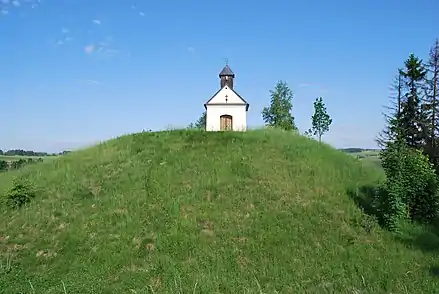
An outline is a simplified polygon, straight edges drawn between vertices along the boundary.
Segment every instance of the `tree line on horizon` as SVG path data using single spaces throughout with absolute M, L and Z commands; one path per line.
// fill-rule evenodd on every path
M 40 162 L 43 162 L 43 159 L 40 157 L 36 158 L 26 158 L 28 159 L 21 158 L 17 160 L 9 161 L 4 160 L 0 160 L 0 172 L 5 172 L 7 171 L 19 169 L 27 165 Z
M 17 149 L 13 149 L 5 151 L 4 151 L 0 149 L 0 157 L 1 155 L 6 156 L 19 156 L 36 157 L 55 156 L 62 155 L 67 153 L 71 151 L 64 151 L 57 153 L 38 152 L 30 150 Z
M 385 127 L 379 135 L 377 141 L 382 148 L 380 156 L 387 179 L 381 188 L 381 192 L 374 197 L 373 203 L 383 222 L 389 230 L 398 230 L 400 221 L 407 220 L 428 224 L 437 220 L 439 216 L 439 182 L 438 178 L 439 174 L 439 40 L 436 38 L 425 61 L 413 53 L 410 54 L 401 67 L 397 69 L 395 78 L 392 84 L 392 94 L 390 98 L 390 106 L 386 108 L 384 115 L 386 120 Z
M 27 165 L 36 163 L 43 162 L 43 157 L 57 156 L 69 153 L 71 151 L 64 151 L 57 153 L 38 152 L 30 150 L 17 149 L 13 149 L 5 151 L 0 149 L 0 156 L 8 156 L 13 157 L 15 156 L 19 158 L 16 160 L 8 160 L 0 157 L 0 172 L 5 172 L 19 169 Z

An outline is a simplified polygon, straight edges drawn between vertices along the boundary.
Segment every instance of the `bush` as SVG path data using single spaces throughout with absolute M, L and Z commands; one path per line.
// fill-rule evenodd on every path
M 421 151 L 408 148 L 405 144 L 396 142 L 394 143 L 388 143 L 387 148 L 380 153 L 381 162 L 386 174 L 387 179 L 384 188 L 385 192 L 380 196 L 379 203 L 380 210 L 385 224 L 390 230 L 396 230 L 399 220 L 404 218 L 424 222 L 429 222 L 436 218 L 439 209 L 438 192 L 437 194 L 438 181 L 434 170 L 428 158 Z
M 31 184 L 27 181 L 23 179 L 14 179 L 13 186 L 6 194 L 6 202 L 8 206 L 14 209 L 19 208 L 28 203 L 34 198 L 36 193 Z
M 9 166 L 8 162 L 4 160 L 0 160 L 0 171 L 7 171 L 9 167 Z

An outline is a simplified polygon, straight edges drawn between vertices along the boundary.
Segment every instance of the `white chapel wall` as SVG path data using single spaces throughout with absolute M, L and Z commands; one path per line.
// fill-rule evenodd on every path
M 247 114 L 245 105 L 207 105 L 206 116 L 206 131 L 220 131 L 220 116 L 225 115 L 231 115 L 232 119 L 233 131 L 246 131 L 247 127 Z

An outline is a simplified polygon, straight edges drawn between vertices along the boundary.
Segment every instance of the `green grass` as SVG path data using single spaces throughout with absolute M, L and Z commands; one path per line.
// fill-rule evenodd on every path
M 37 197 L 28 205 L 17 211 L 12 211 L 0 203 L 0 289 L 6 293 L 341 293 L 435 293 L 439 286 L 439 280 L 432 276 L 438 259 L 436 253 L 415 247 L 409 238 L 402 240 L 382 230 L 361 212 L 352 199 L 352 191 L 359 195 L 362 187 L 377 184 L 384 177 L 381 170 L 334 149 L 298 135 L 270 130 L 241 133 L 210 133 L 194 131 L 174 131 L 128 135 L 45 162 L 0 175 L 0 190 L 11 189 L 13 177 L 26 177 L 38 191 Z

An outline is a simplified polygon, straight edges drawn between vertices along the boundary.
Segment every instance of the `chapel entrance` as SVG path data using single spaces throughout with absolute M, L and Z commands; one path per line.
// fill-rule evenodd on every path
M 224 115 L 220 116 L 220 130 L 223 131 L 229 130 L 233 130 L 233 120 L 231 115 Z

